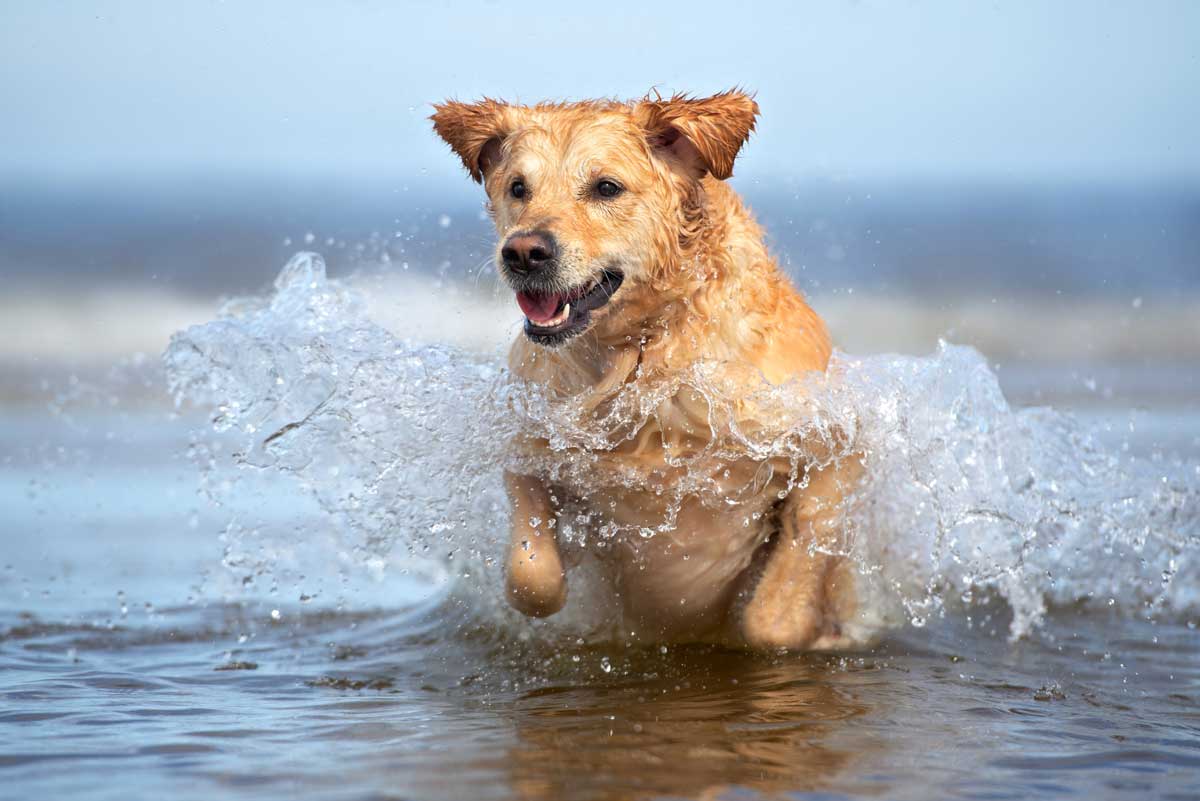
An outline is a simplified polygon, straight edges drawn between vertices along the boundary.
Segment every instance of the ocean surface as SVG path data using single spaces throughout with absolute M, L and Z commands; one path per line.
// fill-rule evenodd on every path
M 747 187 L 792 274 L 828 319 L 841 348 L 827 409 L 851 409 L 876 462 L 852 549 L 881 612 L 878 643 L 852 654 L 747 654 L 705 647 L 632 645 L 614 636 L 579 596 L 560 618 L 526 622 L 498 599 L 498 543 L 506 515 L 497 487 L 510 406 L 500 362 L 518 316 L 488 267 L 489 237 L 478 209 L 423 194 L 418 181 L 361 197 L 326 188 L 214 186 L 190 194 L 161 190 L 0 192 L 0 262 L 10 289 L 0 301 L 0 798 L 616 799 L 1200 797 L 1200 218 L 1198 194 L 1185 188 L 956 189 L 843 186 Z M 526 409 L 526 425 L 562 425 Z

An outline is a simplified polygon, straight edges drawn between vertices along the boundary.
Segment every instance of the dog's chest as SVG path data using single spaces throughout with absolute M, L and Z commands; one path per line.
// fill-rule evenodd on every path
M 692 518 L 688 525 L 695 528 L 696 520 L 711 520 L 712 536 L 725 532 L 735 536 L 754 530 L 795 478 L 787 461 L 753 458 L 736 430 L 737 420 L 715 414 L 707 400 L 695 391 L 687 388 L 658 403 L 651 413 L 639 418 L 636 424 L 624 423 L 610 428 L 604 447 L 562 456 L 566 460 L 576 460 L 577 469 L 568 471 L 567 491 L 593 510 L 612 533 L 668 534 L 679 527 L 681 517 Z

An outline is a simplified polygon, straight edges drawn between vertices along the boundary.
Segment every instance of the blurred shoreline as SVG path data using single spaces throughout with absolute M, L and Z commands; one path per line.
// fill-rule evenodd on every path
M 1069 362 L 1200 362 L 1200 292 L 1192 296 L 1138 296 L 1130 300 L 1101 297 L 998 297 L 989 299 L 910 296 L 853 291 L 805 293 L 811 305 L 825 318 L 839 348 L 852 352 L 925 352 L 944 339 L 974 346 L 995 360 L 1046 363 Z M 0 298 L 0 365 L 34 362 L 68 365 L 110 361 L 139 352 L 154 355 L 162 352 L 171 333 L 216 316 L 225 298 L 152 288 L 112 288 L 77 291 L 12 290 Z M 505 346 L 520 330 L 521 316 L 510 294 L 492 274 L 478 284 L 438 279 L 426 275 L 365 271 L 341 279 L 367 300 L 373 319 L 399 336 L 453 344 L 479 352 Z
M 851 291 L 809 295 L 810 302 L 827 321 L 838 348 L 852 354 L 891 352 L 921 355 L 933 351 L 940 339 L 977 348 L 990 360 L 1018 402 L 1129 403 L 1171 404 L 1200 402 L 1200 296 L 1066 299 L 1058 298 L 934 299 Z M 38 403 L 72 379 L 100 386 L 111 373 L 155 369 L 172 333 L 213 319 L 221 305 L 221 299 L 154 288 L 112 288 L 70 292 L 18 291 L 0 298 L 0 404 Z M 364 271 L 343 279 L 365 298 L 372 319 L 402 339 L 459 346 L 475 353 L 500 355 L 520 330 L 520 314 L 508 293 L 490 276 L 476 284 L 438 279 L 428 275 Z M 126 381 L 121 394 L 149 399 L 166 390 L 153 384 L 140 389 Z

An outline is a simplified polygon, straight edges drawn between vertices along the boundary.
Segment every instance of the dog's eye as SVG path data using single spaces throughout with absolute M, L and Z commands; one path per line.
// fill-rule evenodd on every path
M 526 188 L 524 182 L 521 180 L 514 180 L 510 186 L 510 193 L 512 197 L 519 199 L 523 198 L 526 193 Z
M 606 179 L 597 183 L 596 187 L 596 191 L 598 195 L 604 198 L 613 198 L 620 194 L 624 190 L 621 186 L 613 181 Z

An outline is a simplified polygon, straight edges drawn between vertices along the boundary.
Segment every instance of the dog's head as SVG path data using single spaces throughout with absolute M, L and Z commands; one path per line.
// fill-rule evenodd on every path
M 498 234 L 497 263 L 526 317 L 525 334 L 536 343 L 556 346 L 619 312 L 625 298 L 668 285 L 687 245 L 701 224 L 701 180 L 707 175 L 723 180 L 731 175 L 735 157 L 753 129 L 758 105 L 746 93 L 731 91 L 704 98 L 679 96 L 630 102 L 600 101 L 522 106 L 489 100 L 472 103 L 451 101 L 435 106 L 434 128 L 460 157 L 473 178 L 485 185 Z

